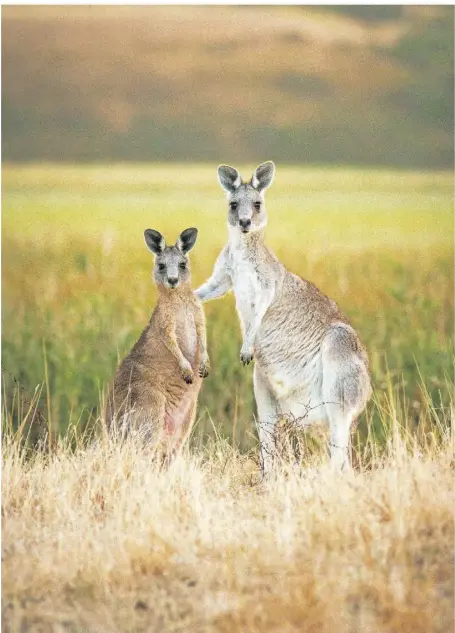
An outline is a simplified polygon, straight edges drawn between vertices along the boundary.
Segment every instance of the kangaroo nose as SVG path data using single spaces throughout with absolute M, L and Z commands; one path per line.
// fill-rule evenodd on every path
M 171 287 L 175 287 L 176 286 L 178 282 L 178 278 L 174 277 L 168 277 L 168 282 Z
M 239 224 L 242 228 L 246 229 L 250 227 L 251 225 L 251 219 L 241 219 L 239 220 Z

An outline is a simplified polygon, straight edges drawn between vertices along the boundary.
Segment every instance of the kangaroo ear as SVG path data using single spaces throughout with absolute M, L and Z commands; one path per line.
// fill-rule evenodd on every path
M 240 185 L 242 181 L 238 171 L 234 168 L 227 165 L 220 165 L 218 168 L 218 175 L 219 181 L 222 187 L 228 192 L 233 193 Z
M 149 250 L 156 255 L 158 255 L 164 251 L 165 247 L 165 241 L 163 236 L 159 232 L 152 229 L 145 229 L 144 234 L 145 242 Z
M 195 243 L 197 238 L 198 232 L 197 228 L 188 228 L 181 233 L 176 242 L 176 246 L 184 255 L 191 250 Z
M 260 192 L 265 189 L 269 187 L 272 183 L 274 178 L 275 172 L 275 166 L 272 161 L 268 161 L 258 166 L 253 175 L 251 183 L 254 188 Z

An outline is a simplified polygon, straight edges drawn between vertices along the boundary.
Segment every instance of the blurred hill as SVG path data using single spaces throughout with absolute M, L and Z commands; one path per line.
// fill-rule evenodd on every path
M 4 161 L 124 161 L 175 160 L 239 162 L 272 159 L 283 162 L 366 164 L 411 167 L 450 167 L 453 162 L 453 7 L 435 6 L 369 6 L 298 7 L 294 6 L 2 6 L 2 148 Z

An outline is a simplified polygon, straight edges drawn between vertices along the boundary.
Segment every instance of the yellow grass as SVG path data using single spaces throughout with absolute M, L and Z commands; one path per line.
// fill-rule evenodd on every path
M 274 480 L 266 485 L 259 481 L 255 464 L 219 439 L 203 451 L 180 454 L 168 470 L 160 471 L 153 462 L 152 452 L 140 448 L 133 440 L 123 445 L 99 439 L 72 452 L 64 439 L 52 454 L 27 455 L 10 432 L 4 441 L 2 486 L 4 551 L 3 556 L 3 619 L 5 631 L 111 633 L 147 632 L 310 633 L 447 633 L 453 626 L 453 541 L 452 490 L 453 460 L 450 436 L 446 432 L 440 445 L 412 446 L 398 428 L 393 429 L 385 455 L 373 459 L 372 467 L 344 477 L 332 473 L 326 463 L 314 455 L 308 468 L 299 472 L 283 463 Z

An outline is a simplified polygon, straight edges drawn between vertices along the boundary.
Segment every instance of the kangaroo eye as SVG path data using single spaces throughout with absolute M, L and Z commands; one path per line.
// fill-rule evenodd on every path
M 185 262 L 181 262 L 179 265 L 179 267 L 181 270 L 185 270 L 186 268 L 186 264 Z
M 230 205 L 231 210 L 236 210 L 238 207 L 238 203 L 236 202 L 231 202 Z
M 260 211 L 261 207 L 261 202 L 258 201 L 254 203 L 254 207 L 256 211 Z
M 164 263 L 160 263 L 159 265 L 158 263 L 158 270 L 160 271 L 164 271 L 166 267 Z

